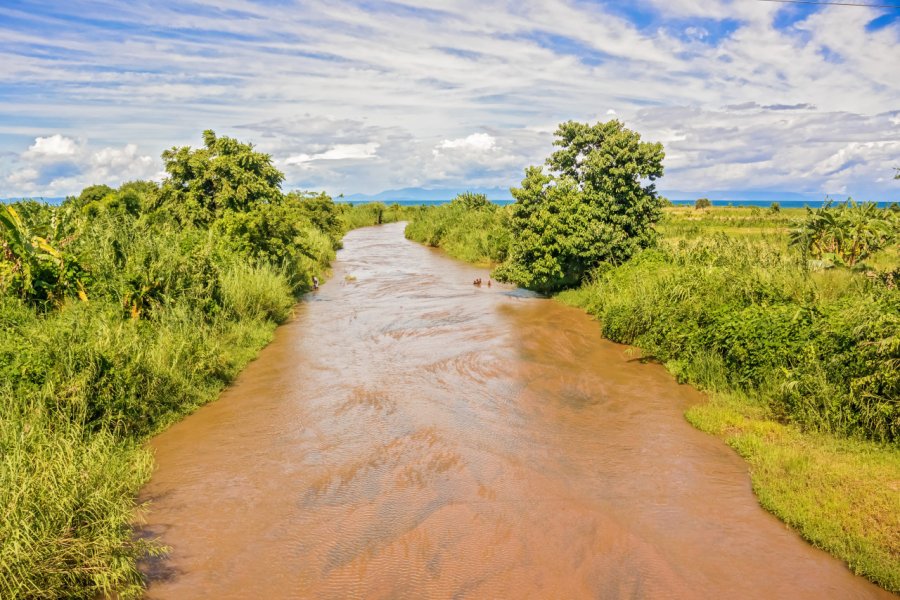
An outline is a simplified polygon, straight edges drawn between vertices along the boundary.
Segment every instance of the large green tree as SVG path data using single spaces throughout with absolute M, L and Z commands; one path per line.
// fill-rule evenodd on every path
M 230 137 L 218 137 L 211 129 L 203 132 L 204 147 L 196 150 L 189 147 L 174 147 L 163 152 L 162 157 L 169 176 L 163 183 L 159 196 L 159 203 L 185 223 L 208 224 L 228 210 L 237 211 L 248 211 L 256 205 L 280 201 L 282 194 L 280 186 L 284 176 L 272 163 L 271 157 L 267 154 L 254 151 L 252 144 L 244 143 Z
M 663 175 L 663 144 L 643 142 L 639 134 L 627 128 L 618 119 L 592 125 L 570 121 L 559 125 L 554 144 L 559 147 L 546 161 L 550 172 L 546 174 L 541 167 L 528 167 L 522 187 L 510 190 L 516 201 L 511 208 L 512 241 L 509 258 L 497 271 L 497 276 L 535 290 L 552 291 L 578 284 L 587 272 L 604 262 L 621 263 L 655 240 L 654 224 L 661 218 L 664 200 L 657 193 L 654 181 Z

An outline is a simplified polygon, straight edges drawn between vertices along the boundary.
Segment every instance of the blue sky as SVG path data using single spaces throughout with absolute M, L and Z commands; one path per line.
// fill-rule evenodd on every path
M 554 0 L 366 1 L 231 0 L 50 2 L 4 1 L 0 6 L 0 197 L 72 195 L 89 184 L 162 177 L 161 151 L 174 145 L 199 145 L 203 128 L 252 142 L 271 155 L 286 174 L 286 188 L 372 193 L 397 187 L 508 187 L 519 183 L 525 166 L 539 163 L 552 149 L 553 130 L 563 120 L 597 121 L 618 118 L 650 140 L 664 142 L 667 153 L 663 190 L 772 190 L 853 196 L 860 200 L 900 200 L 900 182 L 892 180 L 900 155 L 900 9 L 797 5 L 747 0 L 640 0 L 633 2 Z

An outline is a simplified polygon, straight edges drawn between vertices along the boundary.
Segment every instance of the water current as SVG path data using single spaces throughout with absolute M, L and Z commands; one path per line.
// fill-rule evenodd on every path
M 841 562 L 810 546 L 760 507 L 751 490 L 746 463 L 719 440 L 693 429 L 682 417 L 686 407 L 704 398 L 691 387 L 677 384 L 661 366 L 642 362 L 627 348 L 602 339 L 599 326 L 580 311 L 505 285 L 473 287 L 472 280 L 487 273 L 404 239 L 402 223 L 351 231 L 334 265 L 334 276 L 297 306 L 296 316 L 220 398 L 151 440 L 159 467 L 141 495 L 152 503 L 143 533 L 171 547 L 169 556 L 144 563 L 149 598 L 863 598 L 894 597 L 850 572 Z

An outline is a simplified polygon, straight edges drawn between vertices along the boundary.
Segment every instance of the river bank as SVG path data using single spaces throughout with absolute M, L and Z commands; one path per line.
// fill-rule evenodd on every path
M 888 390 L 896 375 L 889 339 L 898 326 L 898 291 L 869 282 L 862 273 L 839 269 L 809 274 L 788 254 L 788 231 L 803 212 L 724 208 L 704 211 L 671 207 L 659 228 L 664 233 L 658 249 L 646 251 L 628 263 L 600 271 L 582 287 L 559 294 L 556 299 L 583 309 L 600 321 L 600 329 L 608 339 L 641 347 L 645 355 L 662 363 L 679 378 L 710 392 L 710 404 L 691 408 L 686 415 L 693 425 L 722 437 L 748 460 L 755 489 L 762 505 L 799 531 L 806 539 L 842 558 L 854 569 L 891 590 L 900 590 L 900 500 L 895 483 L 900 480 L 900 452 L 888 433 L 896 424 L 896 394 L 879 400 L 878 390 Z M 457 257 L 478 262 L 504 259 L 503 234 L 503 209 L 490 208 L 471 211 L 450 207 L 431 210 L 407 228 L 408 238 L 441 247 Z M 870 259 L 887 270 L 898 263 L 895 246 Z M 862 414 L 880 415 L 871 421 L 860 420 Z
M 275 339 L 220 398 L 152 439 L 159 467 L 141 497 L 152 502 L 146 531 L 172 547 L 169 556 L 147 562 L 148 598 L 235 598 L 251 596 L 287 598 L 452 597 L 582 598 L 603 596 L 732 597 L 890 597 L 824 553 L 809 546 L 756 505 L 742 460 L 717 440 L 687 425 L 681 413 L 702 398 L 694 388 L 677 384 L 661 366 L 633 360 L 623 347 L 603 339 L 584 312 L 506 285 L 472 286 L 473 268 L 403 238 L 400 224 L 350 232 L 334 264 L 334 277 L 301 304 L 296 320 L 278 330 Z
M 136 501 L 137 491 L 149 479 L 154 463 L 144 441 L 215 398 L 271 339 L 277 325 L 288 318 L 299 295 L 310 289 L 313 276 L 324 277 L 342 235 L 351 228 L 397 219 L 400 213 L 380 206 L 336 207 L 326 196 L 273 196 L 255 210 L 230 211 L 210 224 L 175 223 L 169 211 L 152 209 L 160 191 L 150 182 L 135 182 L 116 190 L 97 185 L 58 208 L 32 202 L 6 208 L 0 240 L 4 253 L 0 265 L 0 598 L 135 598 L 143 594 L 143 578 L 136 566 L 138 559 L 164 550 L 152 540 L 134 539 L 132 525 L 143 509 Z

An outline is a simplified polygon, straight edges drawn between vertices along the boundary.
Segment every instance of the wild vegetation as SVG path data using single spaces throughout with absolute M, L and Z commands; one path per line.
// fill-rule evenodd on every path
M 288 318 L 297 296 L 310 288 L 312 275 L 323 275 L 348 228 L 399 219 L 401 209 L 369 205 L 356 208 L 335 203 L 324 194 L 281 193 L 282 176 L 266 155 L 241 142 L 206 131 L 203 148 L 173 148 L 163 155 L 168 176 L 162 185 L 138 180 L 118 187 L 92 186 L 57 207 L 30 201 L 0 207 L 0 598 L 93 598 L 114 593 L 120 598 L 139 597 L 143 586 L 135 561 L 145 553 L 161 551 L 149 542 L 131 539 L 137 489 L 149 476 L 153 461 L 141 444 L 147 436 L 215 397 L 270 338 L 276 324 Z
M 679 378 L 711 392 L 711 403 L 688 412 L 690 422 L 727 440 L 751 463 L 755 489 L 763 505 L 799 530 L 806 538 L 847 561 L 852 568 L 891 590 L 900 591 L 900 500 L 895 483 L 900 480 L 900 292 L 898 288 L 900 209 L 848 203 L 806 211 L 693 207 L 658 209 L 651 199 L 643 212 L 630 209 L 637 188 L 627 186 L 621 212 L 595 212 L 573 181 L 550 181 L 538 169 L 527 170 L 523 190 L 513 190 L 517 202 L 509 207 L 480 207 L 467 213 L 459 204 L 416 213 L 406 232 L 411 239 L 437 246 L 462 259 L 496 264 L 495 275 L 541 291 L 560 291 L 558 299 L 585 309 L 599 320 L 606 338 L 640 347 L 645 357 L 663 362 Z M 620 235 L 641 232 L 637 239 L 619 245 L 620 237 L 600 238 L 595 233 L 640 214 L 640 228 L 624 229 Z M 524 225 L 523 212 L 538 222 L 562 220 L 566 225 L 540 231 Z M 634 182 L 662 172 L 626 161 Z M 609 165 L 603 150 L 591 150 L 577 164 Z M 578 268 L 561 267 L 563 255 L 582 261 Z M 507 246 L 484 247 L 482 239 L 502 240 Z M 593 244 L 613 245 L 587 253 L 577 249 Z M 562 127 L 557 145 L 568 144 Z
M 663 203 L 652 182 L 663 174 L 662 160 L 664 156 L 662 144 L 642 142 L 639 135 L 616 120 L 593 125 L 567 121 L 559 126 L 554 144 L 561 147 L 546 160 L 551 172 L 546 175 L 541 167 L 527 167 L 521 188 L 511 190 L 515 200 L 509 211 L 508 228 L 510 232 L 508 257 L 497 270 L 497 277 L 540 291 L 552 291 L 578 284 L 587 272 L 602 263 L 619 264 L 653 242 L 655 234 L 652 225 L 659 220 Z
M 433 246 L 439 246 L 453 256 L 466 261 L 483 265 L 502 263 L 508 255 L 511 236 L 507 223 L 509 219 L 508 211 L 501 210 L 481 194 L 463 193 L 448 204 L 428 209 L 423 208 L 413 213 L 405 231 L 407 238 Z

